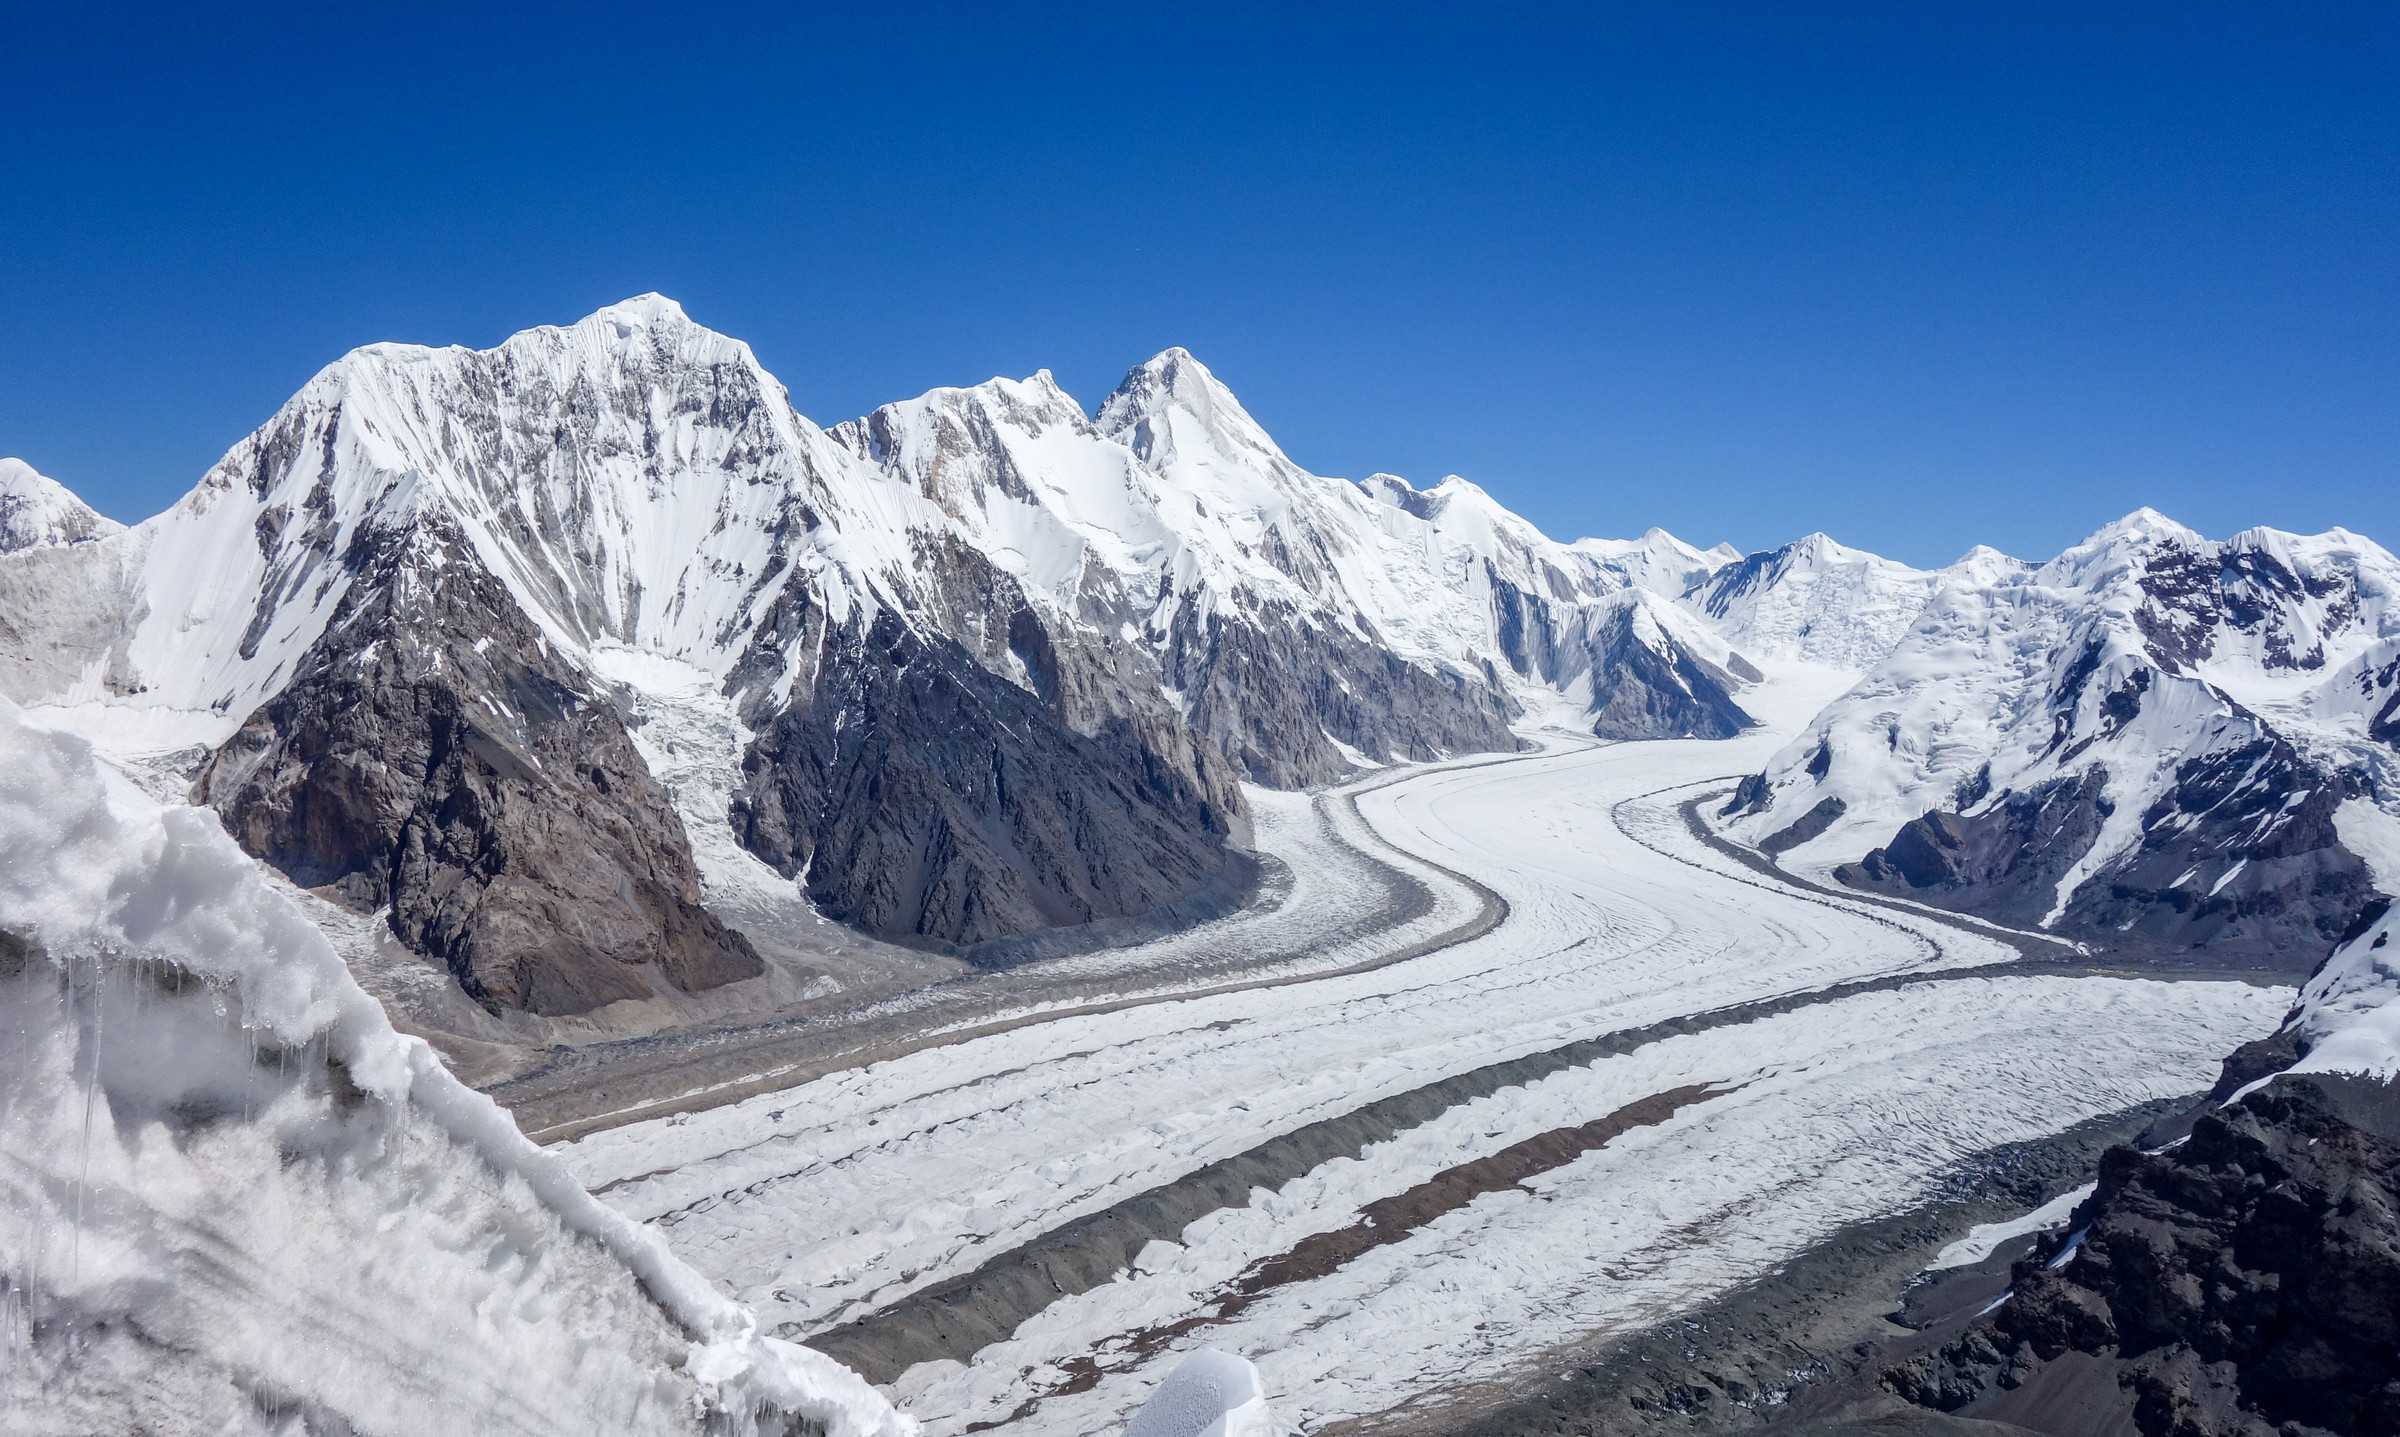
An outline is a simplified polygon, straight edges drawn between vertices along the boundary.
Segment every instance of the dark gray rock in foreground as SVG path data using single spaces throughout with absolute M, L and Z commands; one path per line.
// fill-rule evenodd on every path
M 2082 1411 L 2119 1411 L 2143 1437 L 2383 1437 L 2400 1429 L 2400 1094 L 2370 1079 L 2310 1075 L 2279 1078 L 2237 1104 L 2198 1116 L 2188 1141 L 2162 1154 L 2115 1148 L 2103 1160 L 2098 1190 L 2074 1216 L 2071 1233 L 2051 1238 L 2014 1269 L 2012 1297 L 1985 1323 L 1943 1349 L 1886 1373 L 1885 1387 L 1921 1405 L 1999 1419 L 2069 1400 Z

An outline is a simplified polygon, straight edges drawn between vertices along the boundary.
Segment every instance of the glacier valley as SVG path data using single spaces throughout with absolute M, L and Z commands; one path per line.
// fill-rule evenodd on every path
M 2400 558 L 2347 531 L 2206 538 L 2146 509 L 2041 563 L 1982 549 L 1922 571 L 1812 535 L 1757 555 L 1672 538 L 1551 540 L 1469 480 L 1334 479 L 1299 468 L 1196 357 L 1169 349 L 1088 412 L 1046 374 L 932 392 L 829 427 L 808 420 L 747 348 L 652 294 L 479 351 L 374 344 L 334 362 L 161 516 L 120 526 L 16 459 L 0 469 L 0 1313 L 0 1431 L 1089 1434 L 1728 1432 L 2367 1434 L 2400 1423 L 2400 948 Z

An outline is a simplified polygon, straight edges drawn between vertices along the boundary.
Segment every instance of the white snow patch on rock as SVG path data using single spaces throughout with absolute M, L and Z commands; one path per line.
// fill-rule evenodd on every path
M 2066 1224 L 2075 1209 L 2097 1189 L 2095 1182 L 2065 1193 L 2016 1219 L 1973 1226 L 1966 1237 L 1943 1247 L 1925 1271 L 1940 1271 L 1980 1263 L 2006 1242 L 2024 1235 L 2053 1230 Z

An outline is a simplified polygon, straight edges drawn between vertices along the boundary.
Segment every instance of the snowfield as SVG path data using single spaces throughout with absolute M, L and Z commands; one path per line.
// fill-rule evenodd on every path
M 1457 1106 L 1399 1136 L 1200 1219 L 1115 1282 L 1054 1303 L 970 1361 L 924 1362 L 890 1389 L 937 1434 L 995 1421 L 1047 1433 L 1111 1432 L 1189 1349 L 1217 1347 L 1257 1362 L 1275 1413 L 1308 1429 L 1506 1378 L 1557 1345 L 1664 1316 L 1764 1272 L 1845 1222 L 1909 1207 L 1961 1159 L 2132 1105 L 2206 1087 L 2224 1051 L 2275 1026 L 2290 990 L 2097 978 L 1973 976 L 2015 950 L 1925 915 L 1802 893 L 1761 877 L 1689 833 L 1678 805 L 1754 768 L 1849 676 L 1804 668 L 1743 698 L 1774 721 L 1733 742 L 1594 745 L 1548 734 L 1545 753 L 1369 779 L 1356 807 L 1385 842 L 1489 885 L 1510 908 L 1483 936 L 1381 968 L 1031 1022 L 682 1118 L 623 1126 L 558 1148 L 571 1170 L 787 1335 L 806 1337 L 874 1313 L 1054 1229 L 1290 1131 L 1475 1068 L 1678 1017 L 1782 998 L 1789 1011 L 1662 1040 Z M 1711 1095 L 1327 1272 L 1260 1293 L 1234 1316 L 1163 1344 L 1142 1334 L 1217 1308 L 1244 1271 L 1454 1166 L 1695 1084 Z M 1829 986 L 1915 974 L 1939 979 L 1813 1002 Z

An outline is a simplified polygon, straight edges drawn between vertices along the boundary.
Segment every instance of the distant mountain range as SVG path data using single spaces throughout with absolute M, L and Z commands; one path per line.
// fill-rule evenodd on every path
M 1766 554 L 1697 549 L 1654 529 L 1637 540 L 1554 542 L 1468 481 L 1334 480 L 1299 469 L 1196 358 L 1172 349 L 1136 368 L 1091 415 L 1044 374 L 933 392 L 827 429 L 804 418 L 749 350 L 652 294 L 479 351 L 372 345 L 331 364 L 163 515 L 123 529 L 17 461 L 0 461 L 0 690 L 170 797 L 208 803 L 250 854 L 389 926 L 488 1007 L 556 1014 L 755 974 L 759 958 L 711 902 L 735 891 L 795 887 L 819 913 L 883 939 L 1001 964 L 1036 935 L 1058 952 L 1138 915 L 1218 912 L 1248 887 L 1243 784 L 1307 787 L 1378 765 L 1516 748 L 1534 725 L 1616 740 L 1726 737 L 1750 725 L 1743 692 L 1785 665 L 1831 666 L 1862 677 L 1738 798 L 1742 836 L 1841 882 L 2089 939 L 2253 956 L 2300 943 L 2313 963 L 2400 852 L 2400 563 L 2363 538 L 2252 533 L 2215 545 L 2145 510 L 2039 568 L 1979 548 L 1945 570 L 1919 571 L 1812 536 Z

